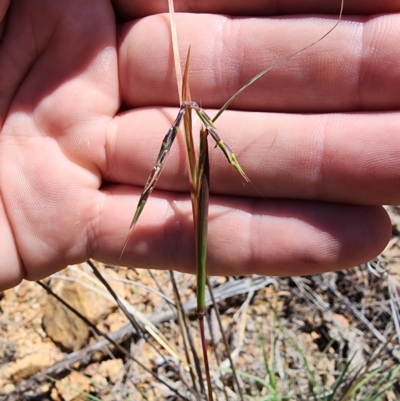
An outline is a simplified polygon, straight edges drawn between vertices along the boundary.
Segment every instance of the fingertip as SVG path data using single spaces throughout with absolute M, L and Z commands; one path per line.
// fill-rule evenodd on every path
M 19 256 L 13 233 L 10 226 L 3 204 L 0 201 L 0 247 L 3 251 L 0 261 L 0 291 L 2 291 L 17 286 L 21 282 L 25 275 L 23 265 Z
M 319 246 L 318 252 L 310 252 L 315 257 L 317 254 L 318 260 L 317 264 L 313 258 L 311 263 L 306 263 L 295 273 L 299 275 L 310 274 L 317 274 L 332 271 L 336 271 L 355 267 L 365 263 L 377 257 L 385 248 L 391 237 L 391 224 L 390 219 L 385 209 L 381 206 L 338 205 L 331 212 L 325 223 L 329 229 L 324 233 L 329 236 L 324 241 L 316 242 L 316 246 Z
M 373 259 L 383 252 L 391 237 L 392 231 L 392 227 L 390 218 L 384 207 L 380 206 L 365 206 L 364 209 L 363 214 L 359 220 L 360 227 L 357 227 L 354 231 L 357 235 L 353 235 L 351 240 L 354 244 L 355 253 L 354 256 L 355 260 L 354 265 L 367 262 Z

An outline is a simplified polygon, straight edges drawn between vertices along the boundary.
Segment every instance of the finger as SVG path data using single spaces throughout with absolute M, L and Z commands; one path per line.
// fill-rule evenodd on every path
M 2 201 L 2 196 L 0 196 L 0 238 L 2 249 L 7 250 L 6 252 L 3 252 L 0 264 L 0 291 L 18 285 L 24 276 L 25 274 L 20 260 L 18 256 L 18 250 L 16 249 L 16 245 L 9 220 Z
M 400 13 L 363 19 L 359 18 L 343 21 L 321 42 L 274 69 L 244 92 L 233 104 L 233 109 L 290 112 L 325 112 L 398 109 L 400 105 L 399 92 L 392 89 L 400 86 L 400 75 L 397 67 L 400 56 L 397 45 L 400 40 Z M 262 70 L 315 41 L 332 28 L 335 22 L 334 18 L 293 17 L 260 19 L 248 18 L 232 19 L 224 16 L 184 14 L 177 16 L 181 55 L 181 60 L 185 59 L 187 50 L 191 44 L 191 97 L 204 107 L 219 108 L 250 79 Z M 127 107 L 136 107 L 158 105 L 178 105 L 178 99 L 171 51 L 168 16 L 157 15 L 126 26 L 120 36 L 120 73 L 123 100 Z
M 248 0 L 245 2 L 241 0 L 218 0 L 220 1 L 208 0 L 199 1 L 191 0 L 175 0 L 175 9 L 179 12 L 204 13 L 239 15 L 276 15 L 306 13 L 330 13 L 337 14 L 340 6 L 340 0 L 323 1 L 315 0 L 310 0 L 298 2 L 286 1 L 265 2 L 264 0 Z M 163 13 L 168 11 L 167 2 L 151 2 L 144 0 L 137 0 L 133 2 L 128 0 L 114 0 L 115 7 L 120 17 L 126 19 L 137 18 L 154 14 Z M 353 14 L 366 15 L 389 12 L 398 12 L 400 8 L 398 1 L 394 0 L 382 0 L 378 2 L 374 0 L 366 0 L 362 2 L 355 0 L 345 0 L 345 13 Z
M 115 18 L 108 2 L 54 1 L 43 0 L 34 2 L 16 2 L 11 5 L 7 19 L 7 28 L 0 46 L 0 70 L 2 74 L 0 81 L 0 127 L 8 115 L 22 112 L 35 114 L 35 124 L 40 127 L 41 131 L 61 136 L 69 129 L 75 133 L 78 141 L 82 144 L 82 132 L 76 132 L 74 125 L 78 122 L 89 122 L 92 115 L 114 115 L 119 106 L 116 45 Z M 28 134 L 24 128 L 23 135 Z
M 2 22 L 4 18 L 9 7 L 10 1 L 11 0 L 0 0 L 0 22 Z
M 213 193 L 229 195 L 255 196 L 318 200 L 371 205 L 396 204 L 400 202 L 400 191 L 398 183 L 400 144 L 399 138 L 400 124 L 400 113 L 375 113 L 312 115 L 276 114 L 226 111 L 217 123 L 217 131 L 235 154 L 252 183 L 244 185 L 243 181 L 218 149 L 211 150 L 211 189 Z M 107 149 L 108 170 L 102 172 L 108 181 L 143 186 L 153 166 L 163 138 L 175 116 L 177 109 L 140 109 L 118 117 L 118 135 L 109 139 Z M 178 135 L 157 188 L 174 191 L 189 191 L 186 166 L 186 153 L 183 135 Z
M 385 211 L 379 207 L 361 207 L 315 202 L 247 200 L 239 198 L 211 197 L 209 228 L 208 267 L 210 274 L 233 275 L 251 274 L 292 275 L 317 273 L 350 267 L 371 259 L 383 249 L 390 237 L 391 225 Z M 125 265 L 144 268 L 170 269 L 194 272 L 194 242 L 190 198 L 158 191 L 150 199 L 130 239 L 120 262 L 119 257 L 133 211 L 133 201 L 138 199 L 139 191 L 109 188 L 106 205 L 102 211 L 101 222 L 92 255 L 95 259 L 112 264 L 121 263 Z

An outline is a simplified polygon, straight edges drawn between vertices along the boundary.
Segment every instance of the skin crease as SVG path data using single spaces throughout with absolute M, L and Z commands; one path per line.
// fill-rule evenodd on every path
M 23 279 L 38 280 L 68 265 L 92 258 L 108 263 L 147 268 L 166 268 L 194 272 L 193 234 L 183 138 L 178 136 L 158 186 L 133 232 L 121 262 L 119 256 L 141 190 L 156 158 L 162 139 L 177 114 L 178 106 L 169 35 L 167 15 L 155 15 L 154 2 L 117 0 L 107 1 L 0 0 L 0 72 L 0 249 L 0 290 L 17 285 Z M 208 269 L 210 274 L 243 274 L 290 275 L 315 273 L 355 266 L 372 258 L 382 251 L 390 237 L 391 225 L 382 205 L 400 202 L 400 92 L 394 89 L 400 87 L 400 5 L 399 1 L 346 0 L 345 17 L 339 27 L 320 43 L 271 72 L 241 96 L 217 122 L 218 132 L 234 151 L 252 183 L 246 186 L 217 149 L 211 149 L 211 186 Z M 339 5 L 334 2 L 304 1 L 294 9 L 290 1 L 276 1 L 277 9 L 263 10 L 264 1 L 177 1 L 179 11 L 196 11 L 209 14 L 178 14 L 177 19 L 182 60 L 191 43 L 191 96 L 211 115 L 252 76 L 288 54 L 316 40 L 332 27 Z M 235 18 L 235 14 L 254 16 Z

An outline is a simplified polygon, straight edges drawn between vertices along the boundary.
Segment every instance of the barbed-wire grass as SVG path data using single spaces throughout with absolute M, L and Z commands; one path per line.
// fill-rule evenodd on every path
M 184 125 L 187 159 L 195 236 L 196 250 L 197 292 L 197 311 L 207 386 L 207 397 L 209 401 L 213 401 L 213 394 L 205 335 L 204 317 L 206 312 L 205 297 L 207 270 L 208 214 L 210 183 L 210 173 L 208 143 L 208 135 L 212 138 L 230 163 L 248 184 L 250 181 L 233 152 L 217 133 L 214 123 L 232 103 L 236 99 L 248 88 L 270 71 L 317 44 L 330 34 L 338 25 L 342 17 L 344 0 L 340 2 L 339 16 L 336 23 L 323 35 L 312 43 L 285 57 L 257 74 L 241 87 L 236 93 L 232 95 L 212 119 L 207 115 L 206 111 L 191 99 L 189 78 L 190 64 L 190 47 L 188 51 L 183 76 L 181 72 L 181 62 L 179 56 L 178 36 L 176 27 L 173 0 L 169 0 L 171 36 L 177 83 L 178 92 L 181 105 L 175 121 L 164 137 L 158 156 L 140 197 L 121 252 L 122 255 L 129 241 L 131 233 L 137 223 L 146 203 L 155 187 L 164 167 L 169 153 L 183 119 Z M 196 113 L 203 125 L 200 131 L 200 149 L 198 159 L 194 147 L 191 111 Z M 244 399 L 233 364 L 230 364 L 240 399 Z M 200 379 L 202 392 L 204 393 L 204 386 Z M 189 349 L 188 344 L 185 349 Z

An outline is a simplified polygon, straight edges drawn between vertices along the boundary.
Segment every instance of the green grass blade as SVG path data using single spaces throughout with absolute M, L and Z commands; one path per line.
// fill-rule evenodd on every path
M 207 137 L 208 135 L 207 130 L 202 130 L 200 138 L 200 153 L 198 167 L 198 187 L 196 197 L 196 209 L 197 207 L 195 226 L 196 224 L 196 253 L 197 275 L 197 296 L 198 310 L 204 312 L 205 306 L 206 267 L 207 247 L 208 215 L 209 191 L 209 163 Z
M 205 336 L 204 319 L 206 307 L 205 298 L 206 276 L 207 244 L 209 195 L 210 188 L 209 177 L 209 164 L 208 145 L 207 138 L 208 134 L 207 130 L 202 129 L 200 133 L 200 152 L 197 173 L 198 171 L 195 211 L 196 249 L 197 290 L 197 310 L 202 346 L 205 369 L 208 391 L 208 401 L 213 401 L 213 397 L 210 372 L 208 360 L 207 347 Z

